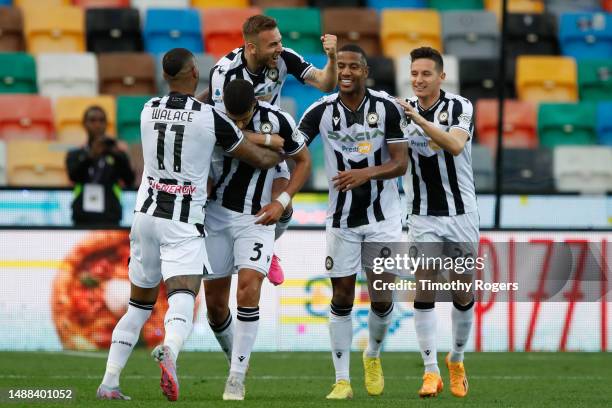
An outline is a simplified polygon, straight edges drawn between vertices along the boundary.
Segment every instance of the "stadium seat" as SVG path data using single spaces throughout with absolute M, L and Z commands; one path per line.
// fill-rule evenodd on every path
M 573 104 L 569 103 L 553 104 L 540 104 L 538 115 L 538 133 L 541 146 L 552 147 L 560 145 L 585 145 L 596 144 L 597 139 L 596 130 L 596 104 L 591 102 L 582 102 Z
M 155 78 L 155 63 L 152 56 L 146 53 L 104 53 L 98 55 L 98 69 L 100 81 L 99 94 L 119 95 L 123 94 L 136 95 L 147 95 L 156 93 Z
M 73 4 L 76 5 L 87 8 L 122 8 L 130 7 L 130 0 L 73 0 Z
M 248 0 L 191 0 L 191 7 L 208 8 L 246 8 L 251 6 Z
M 602 7 L 602 0 L 546 0 L 545 3 L 546 11 L 554 14 L 559 15 L 563 13 L 580 12 L 588 12 L 601 11 Z M 604 5 L 607 0 L 606 0 L 603 1 Z
M 321 18 L 319 9 L 311 8 L 270 8 L 265 10 L 265 14 L 276 19 L 283 38 L 282 41 L 284 47 L 290 48 L 301 54 L 308 54 L 319 53 L 323 51 L 322 45 L 320 40 L 321 32 Z
M 410 97 L 414 96 L 411 84 L 411 59 L 409 55 L 404 55 L 397 60 L 396 77 L 396 88 L 399 96 L 404 97 Z M 455 94 L 459 94 L 459 63 L 456 57 L 451 55 L 443 55 L 444 67 L 444 72 L 446 73 L 446 77 L 442 85 L 442 89 Z
M 36 64 L 34 59 L 31 55 L 24 53 L 0 53 L 0 93 L 37 93 L 36 70 Z
M 190 7 L 190 0 L 131 0 L 131 4 L 132 8 L 138 9 L 141 14 L 141 18 L 145 18 L 148 9 L 157 9 L 161 8 L 168 9 L 184 9 Z
M 544 10 L 544 0 L 508 0 L 508 13 L 542 13 Z M 501 22 L 502 8 L 503 0 L 484 0 L 485 8 L 487 10 L 495 13 L 499 22 Z
M 43 8 L 61 6 L 71 5 L 72 4 L 71 0 L 13 0 L 13 5 L 23 8 L 27 8 L 36 7 Z
M 6 144 L 4 141 L 0 141 L 0 186 L 5 186 L 7 183 L 7 167 L 6 148 Z
M 519 99 L 540 102 L 550 101 L 567 102 L 576 101 L 578 96 L 577 87 L 577 74 L 576 63 L 573 58 L 552 56 L 518 56 L 516 66 L 516 81 L 517 91 Z
M 559 53 L 558 48 L 557 31 L 557 21 L 555 16 L 549 13 L 535 14 L 525 14 L 513 13 L 508 15 L 507 28 L 508 40 L 506 44 L 506 51 L 509 58 L 514 59 L 519 55 L 523 54 L 534 55 L 555 55 Z
M 308 7 L 308 0 L 252 0 L 251 2 L 253 6 L 262 8 L 263 9 L 267 8 L 290 7 Z
M 200 14 L 196 9 L 147 9 L 143 32 L 144 38 L 145 50 L 150 53 L 164 53 L 173 48 L 180 47 L 186 48 L 195 53 L 203 53 L 203 47 Z
M 459 58 L 497 58 L 499 55 L 499 31 L 495 16 L 493 13 L 485 11 L 478 11 L 466 12 L 455 11 L 442 13 L 442 22 L 444 45 L 445 52 L 454 55 Z
M 243 45 L 244 41 L 242 33 L 242 26 L 245 20 L 253 15 L 261 14 L 261 9 L 252 7 L 253 8 L 229 9 L 231 8 L 208 9 L 202 10 L 202 30 L 204 34 L 204 42 L 207 53 L 213 55 L 218 58 L 226 54 L 234 49 Z
M 46 97 L 35 95 L 27 95 L 15 94 L 7 95 L 0 95 L 0 140 L 23 139 L 50 140 L 54 138 L 53 114 L 52 109 L 51 100 Z
M 597 106 L 597 126 L 598 142 L 603 145 L 612 146 L 612 115 L 609 113 L 612 112 L 612 102 L 600 102 Z
M 379 90 L 384 91 L 394 96 L 397 94 L 395 83 L 395 71 L 394 62 L 392 59 L 380 56 L 375 56 L 373 57 L 368 57 L 369 76 L 366 82 L 366 86 L 375 90 Z
M 381 16 L 381 38 L 384 55 L 391 57 L 399 57 L 404 54 L 409 54 L 412 49 L 422 46 L 430 46 L 442 52 L 441 28 L 440 17 L 438 12 L 434 10 L 383 10 Z
M 207 54 L 195 54 L 197 64 L 199 71 L 199 84 L 195 95 L 201 93 L 204 89 L 208 88 L 211 68 L 216 64 L 217 59 L 211 55 Z M 169 91 L 168 85 L 163 76 L 163 72 L 162 61 L 163 55 L 160 55 L 157 61 L 156 68 L 156 75 L 158 90 L 160 95 L 166 95 Z
M 348 43 L 355 43 L 362 47 L 368 56 L 372 56 L 379 55 L 381 51 L 380 46 L 380 35 L 379 37 L 380 26 L 378 14 L 373 9 L 359 8 L 327 8 L 322 11 L 322 25 L 324 33 L 334 33 L 338 38 L 338 48 Z
M 537 109 L 535 104 L 531 102 L 512 100 L 505 100 L 504 107 L 503 146 L 507 148 L 536 148 L 538 145 L 537 126 Z M 477 135 L 477 139 L 479 143 L 489 148 L 493 153 L 496 151 L 499 119 L 499 105 L 497 100 L 493 99 L 479 99 L 475 105 L 475 114 Z
M 314 7 L 321 8 L 334 7 L 332 8 L 345 7 L 347 8 L 352 7 L 360 7 L 362 3 L 361 0 L 311 0 L 311 5 Z
M 61 97 L 56 100 L 54 105 L 55 117 L 55 125 L 58 141 L 73 144 L 84 144 L 87 140 L 87 134 L 83 126 L 83 115 L 88 108 L 92 106 L 100 106 L 106 112 L 107 120 L 107 134 L 112 136 L 116 134 L 116 109 L 114 96 L 98 96 L 96 97 Z
M 600 101 L 612 99 L 612 59 L 595 60 L 582 60 L 578 62 L 578 83 L 580 98 L 582 100 Z
M 563 55 L 569 56 L 579 59 L 583 58 L 586 59 L 595 57 L 600 58 L 612 58 L 612 14 L 608 13 L 568 13 L 560 15 L 559 32 L 559 38 L 561 51 Z
M 13 0 L 0 0 L 0 6 L 11 6 Z
M 137 10 L 129 8 L 93 8 L 86 10 L 86 27 L 87 47 L 88 51 L 97 53 L 108 52 L 138 52 L 143 50 L 142 38 L 140 30 L 140 16 Z
M 428 8 L 428 0 L 366 0 L 365 4 L 367 7 L 377 9 L 379 12 L 385 9 L 396 8 Z
M 83 9 L 75 6 L 57 6 L 48 8 L 32 7 L 24 8 L 24 27 L 27 49 L 29 53 L 54 52 L 85 52 L 84 15 Z
M 67 146 L 63 144 L 43 141 L 17 140 L 13 140 L 7 143 L 7 158 L 8 184 L 12 186 L 32 186 L 61 187 L 69 185 L 67 173 L 65 166 L 65 160 L 67 153 Z
M 144 105 L 147 101 L 151 99 L 151 96 L 121 96 L 116 99 L 117 111 L 117 132 L 119 139 L 123 140 L 131 144 L 134 143 L 140 143 L 140 115 Z
M 612 0 L 603 0 L 602 5 L 604 10 L 608 12 L 612 12 Z
M 502 186 L 504 193 L 534 194 L 543 193 L 550 193 L 554 192 L 553 163 L 553 157 L 552 150 L 548 148 L 540 148 L 536 149 L 505 149 L 504 151 L 502 167 L 503 171 L 502 176 Z
M 48 54 L 44 53 L 37 56 L 37 77 L 39 93 L 42 95 L 54 98 L 61 96 L 95 96 L 98 92 L 98 71 L 96 58 L 93 53 Z
M 484 6 L 483 4 L 483 0 L 464 0 L 460 1 L 454 0 L 429 0 L 429 7 L 440 11 L 461 10 L 482 10 Z
M 473 144 L 471 149 L 472 165 L 474 178 L 474 182 L 477 192 L 481 193 L 484 192 L 490 192 L 494 189 L 495 183 L 495 173 L 492 153 L 488 147 L 477 144 Z
M 475 104 L 477 99 L 484 98 L 497 98 L 498 94 L 499 61 L 496 59 L 462 59 L 459 63 L 460 85 L 460 94 Z M 514 75 L 511 65 L 506 68 L 506 77 L 504 82 L 506 98 L 513 98 L 515 94 L 514 87 Z
M 560 191 L 565 192 L 596 193 L 601 193 L 612 192 L 612 147 L 600 146 L 559 146 L 554 149 L 554 161 L 553 168 L 556 188 Z
M 288 75 L 282 89 L 281 98 L 286 97 L 290 97 L 295 99 L 297 113 L 296 118 L 299 119 L 305 111 L 314 101 L 323 96 L 322 92 L 315 88 L 310 86 L 305 86 L 301 83 L 292 75 Z M 304 55 L 304 59 L 318 68 L 323 68 L 327 61 L 325 54 L 311 54 L 309 55 Z
M 20 9 L 16 7 L 0 7 L 0 52 L 13 52 L 25 50 L 22 13 Z

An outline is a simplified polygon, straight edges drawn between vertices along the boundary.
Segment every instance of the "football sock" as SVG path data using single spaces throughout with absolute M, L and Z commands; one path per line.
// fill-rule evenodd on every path
M 379 358 L 380 354 L 380 350 L 390 324 L 392 320 L 393 303 L 390 303 L 389 308 L 382 312 L 375 311 L 374 309 L 370 308 L 368 316 L 368 320 L 369 338 L 366 350 L 366 356 Z
M 464 352 L 471 330 L 474 313 L 474 299 L 468 305 L 462 306 L 454 302 L 451 314 L 452 322 L 452 329 L 453 343 L 450 358 L 450 362 L 462 362 L 464 358 Z
M 425 372 L 429 372 L 440 373 L 437 362 L 436 335 L 437 323 L 435 309 L 433 303 L 427 303 L 415 302 L 415 309 L 414 307 L 415 316 L 414 320 L 415 324 L 415 330 L 422 358 L 424 362 Z
M 292 207 L 289 213 L 283 213 L 280 218 L 276 224 L 275 231 L 275 240 L 278 240 L 283 234 L 287 229 L 288 227 L 293 214 L 293 210 Z
M 238 306 L 237 311 L 237 319 L 231 360 L 230 375 L 237 377 L 243 381 L 247 371 L 251 354 L 257 335 L 259 323 L 259 307 L 242 307 Z
M 182 289 L 173 291 L 168 294 L 168 301 L 169 307 L 166 313 L 164 321 L 165 331 L 164 345 L 168 346 L 173 354 L 173 358 L 175 362 L 183 346 L 184 342 L 190 334 L 193 326 L 193 318 L 195 295 L 192 291 Z
M 232 349 L 234 326 L 231 312 L 228 309 L 228 315 L 224 321 L 218 325 L 214 325 L 209 319 L 209 324 L 221 348 L 225 354 L 227 359 L 229 363 L 231 363 Z
M 332 353 L 332 357 L 336 375 L 336 382 L 343 380 L 350 381 L 349 368 L 350 370 L 350 350 L 352 342 L 353 331 L 351 314 L 352 306 L 346 307 L 339 307 L 331 303 L 331 308 L 329 322 L 329 329 Z
M 138 340 L 141 329 L 151 314 L 153 308 L 154 302 L 149 304 L 134 301 L 130 299 L 127 311 L 119 321 L 113 331 L 111 343 L 107 361 L 106 370 L 102 383 L 108 387 L 114 388 L 119 386 L 119 376 L 127 361 L 134 347 Z

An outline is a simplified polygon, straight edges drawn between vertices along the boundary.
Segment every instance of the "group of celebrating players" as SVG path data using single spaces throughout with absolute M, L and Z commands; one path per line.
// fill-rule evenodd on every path
M 181 47 L 168 51 L 163 58 L 164 79 L 169 83 L 170 94 L 147 101 L 140 116 L 144 166 L 131 231 L 129 273 L 131 288 L 129 307 L 114 329 L 105 374 L 96 396 L 101 399 L 130 399 L 119 389 L 119 377 L 154 306 L 162 278 L 166 287 L 169 307 L 164 319 L 165 339 L 152 353 L 161 368 L 161 391 L 170 401 L 178 400 L 179 388 L 176 360 L 193 326 L 195 300 L 203 279 L 209 324 L 230 365 L 223 400 L 243 400 L 251 352 L 258 332 L 260 289 L 271 268 L 278 275 L 273 243 L 286 229 L 292 214 L 291 200 L 310 176 L 311 160 L 307 146 L 319 135 L 324 147 L 326 172 L 329 182 L 329 203 L 326 226 L 327 252 L 325 267 L 331 279 L 333 292 L 328 326 L 336 381 L 327 399 L 352 399 L 349 366 L 353 327 L 351 318 L 357 273 L 365 269 L 372 301 L 368 319 L 369 339 L 363 358 L 367 394 L 374 396 L 383 394 L 384 382 L 380 353 L 393 313 L 393 296 L 389 293 L 373 296 L 372 275 L 360 253 L 365 242 L 402 242 L 402 215 L 397 178 L 406 174 L 405 189 L 409 199 L 408 241 L 424 252 L 431 245 L 446 253 L 473 252 L 479 240 L 479 223 L 471 165 L 472 105 L 468 100 L 440 89 L 445 76 L 440 52 L 426 46 L 412 51 L 411 79 L 415 96 L 404 101 L 366 87 L 368 68 L 365 52 L 352 43 L 337 50 L 337 37 L 325 33 L 320 40 L 329 60 L 323 69 L 317 69 L 292 50 L 283 47 L 275 19 L 257 14 L 243 24 L 244 45 L 220 59 L 211 71 L 209 90 L 195 97 L 199 74 L 192 52 Z M 414 302 L 416 333 L 425 368 L 420 397 L 434 397 L 444 388 L 437 362 L 435 293 L 417 289 Z M 473 321 L 474 293 L 453 292 L 452 327 L 453 345 L 446 359 L 453 396 L 464 397 L 469 389 L 462 359 Z M 324 92 L 332 92 L 311 105 L 298 123 L 278 106 L 283 83 L 289 74 Z M 228 306 L 232 275 L 238 273 L 236 322 Z M 416 279 L 429 279 L 439 271 L 418 270 Z M 471 280 L 470 273 L 454 274 L 453 279 Z M 383 280 L 392 281 L 397 277 L 393 272 L 383 273 Z M 291 173 L 285 161 L 288 157 L 294 162 Z M 283 278 L 269 276 L 270 281 L 280 282 Z

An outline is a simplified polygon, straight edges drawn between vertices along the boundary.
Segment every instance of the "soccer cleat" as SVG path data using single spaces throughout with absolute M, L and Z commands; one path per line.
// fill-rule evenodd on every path
M 332 390 L 326 397 L 326 399 L 335 400 L 345 400 L 353 398 L 353 391 L 350 382 L 346 380 L 339 380 L 332 386 Z
M 440 375 L 435 373 L 428 372 L 423 375 L 423 383 L 421 388 L 418 393 L 421 398 L 436 397 L 443 389 L 443 383 Z
M 150 353 L 159 364 L 161 371 L 160 385 L 162 392 L 167 398 L 170 401 L 177 401 L 179 394 L 179 384 L 174 361 L 172 357 L 172 352 L 168 346 L 163 345 L 159 345 Z
M 131 400 L 131 397 L 124 395 L 121 391 L 119 387 L 112 388 L 108 387 L 103 384 L 101 384 L 97 390 L 96 397 L 100 400 Z
M 451 362 L 449 353 L 446 357 L 445 361 L 450 374 L 450 389 L 453 396 L 462 398 L 466 396 L 468 392 L 468 383 L 463 362 Z
M 365 386 L 367 391 L 370 396 L 378 396 L 382 394 L 384 389 L 384 379 L 381 362 L 381 358 L 372 357 L 368 357 L 364 351 L 363 355 L 363 359 L 365 379 Z
M 225 389 L 223 395 L 223 400 L 235 400 L 239 401 L 244 400 L 245 394 L 245 387 L 244 382 L 237 377 L 230 374 L 226 382 Z
M 280 259 L 273 253 L 272 259 L 269 270 L 267 275 L 268 279 L 273 285 L 278 286 L 284 282 L 284 273 L 282 268 L 280 264 Z

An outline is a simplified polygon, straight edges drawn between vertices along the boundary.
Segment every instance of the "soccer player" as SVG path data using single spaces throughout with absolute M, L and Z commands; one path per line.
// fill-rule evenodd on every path
M 408 161 L 404 135 L 402 127 L 406 125 L 402 110 L 388 94 L 365 88 L 368 70 L 365 52 L 357 45 L 346 45 L 338 51 L 338 72 L 339 92 L 324 97 L 309 107 L 298 125 L 310 144 L 318 133 L 323 139 L 326 172 L 329 179 L 329 202 L 326 227 L 327 241 L 326 268 L 331 279 L 333 293 L 329 326 L 333 362 L 336 373 L 336 382 L 327 399 L 350 399 L 353 395 L 349 374 L 350 351 L 353 331 L 351 313 L 354 301 L 356 276 L 369 263 L 360 254 L 368 242 L 399 242 L 402 237 L 401 208 L 396 178 L 405 173 Z M 370 296 L 372 301 L 368 319 L 369 341 L 363 356 L 366 390 L 371 395 L 379 395 L 383 393 L 384 381 L 379 351 L 392 318 L 393 303 L 390 294 L 373 296 L 372 275 L 368 274 Z
M 301 188 L 310 174 L 311 160 L 303 138 L 292 117 L 271 104 L 256 100 L 254 88 L 250 82 L 242 79 L 236 79 L 229 82 L 225 88 L 223 97 L 227 115 L 233 120 L 238 128 L 261 132 L 268 135 L 274 132 L 284 139 L 283 152 L 295 161 L 295 168 L 286 189 L 273 200 L 272 191 L 275 170 L 260 170 L 228 155 L 223 156 L 222 172 L 212 190 L 207 208 L 206 228 L 210 235 L 205 240 L 208 252 L 216 255 L 210 261 L 215 274 L 205 277 L 205 292 L 209 320 L 223 322 L 221 326 L 211 326 L 231 362 L 230 371 L 223 396 L 223 400 L 243 400 L 245 394 L 244 379 L 249 363 L 250 355 L 257 335 L 259 320 L 259 301 L 262 282 L 268 272 L 273 252 L 275 233 L 274 225 L 288 206 L 292 198 Z M 232 318 L 228 306 L 232 274 L 238 271 L 237 306 L 237 320 L 234 335 L 227 335 Z
M 165 335 L 163 344 L 156 347 L 153 352 L 161 368 L 161 389 L 169 400 L 176 400 L 180 391 L 176 369 L 176 359 L 192 328 L 194 304 L 204 274 L 211 273 L 204 241 L 204 208 L 207 198 L 206 184 L 214 145 L 218 142 L 226 152 L 256 167 L 267 168 L 275 166 L 280 160 L 280 155 L 271 150 L 258 147 L 244 138 L 240 130 L 223 114 L 193 98 L 199 75 L 193 54 L 184 48 L 175 48 L 165 54 L 163 60 L 164 79 L 169 83 L 170 93 L 163 97 L 156 97 L 146 103 L 141 114 L 141 129 L 144 163 L 143 180 L 138 192 L 133 223 L 130 234 L 130 248 L 129 277 L 131 284 L 130 302 L 126 313 L 119 321 L 113 332 L 105 375 L 97 393 L 98 399 L 129 399 L 119 389 L 119 375 L 139 337 L 140 330 L 150 315 L 158 294 L 161 278 L 166 286 L 169 308 L 164 319 Z
M 412 189 L 407 189 L 409 207 L 408 226 L 409 230 L 408 241 L 416 244 L 417 248 L 430 254 L 469 258 L 475 256 L 479 240 L 479 218 L 476 200 L 471 162 L 471 141 L 473 133 L 473 108 L 469 100 L 441 89 L 445 76 L 442 57 L 437 50 L 427 47 L 422 47 L 411 51 L 411 81 L 415 95 L 406 102 L 401 102 L 407 116 L 411 120 L 409 153 L 411 165 L 405 185 L 412 185 Z M 422 290 L 418 283 L 414 305 L 416 333 L 425 368 L 422 387 L 419 391 L 420 397 L 434 397 L 442 390 L 443 385 L 437 363 L 436 346 L 436 334 L 435 293 Z M 454 291 L 452 315 L 452 350 L 446 358 L 446 364 L 450 372 L 451 392 L 458 397 L 465 397 L 468 391 L 468 384 L 463 363 L 464 351 L 472 327 L 474 298 L 473 291 Z M 427 279 L 436 280 L 440 271 L 420 270 L 416 272 L 417 282 Z M 450 271 L 450 279 L 454 281 L 472 282 L 472 271 L 461 274 Z

